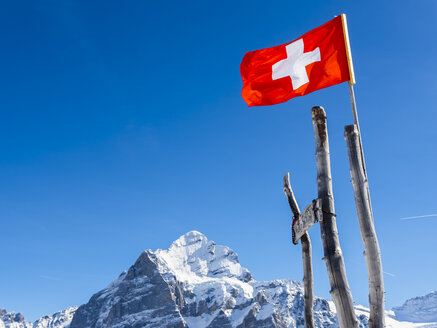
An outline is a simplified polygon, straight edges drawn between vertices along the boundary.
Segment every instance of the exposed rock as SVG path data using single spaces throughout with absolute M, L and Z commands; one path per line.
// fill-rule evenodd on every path
M 172 244 L 168 250 L 147 251 L 143 252 L 133 266 L 108 287 L 91 297 L 90 301 L 78 309 L 71 324 L 71 328 L 136 327 L 184 327 L 199 328 L 254 327 L 276 328 L 299 327 L 303 324 L 303 300 L 301 284 L 288 280 L 280 280 L 269 282 L 258 282 L 254 280 L 249 271 L 240 265 L 237 254 L 228 247 L 217 245 L 198 232 L 192 231 L 181 237 Z M 317 322 L 319 327 L 336 327 L 336 320 L 327 303 L 319 302 Z
M 107 288 L 92 296 L 88 303 L 79 307 L 71 323 L 70 328 L 119 327 L 184 328 L 186 325 L 178 309 L 176 297 L 157 269 L 155 254 L 145 250 L 131 267 Z
M 0 310 L 0 328 L 247 328 L 304 328 L 304 304 L 303 289 L 300 283 L 288 279 L 259 282 L 254 279 L 248 270 L 240 265 L 237 254 L 228 247 L 217 245 L 198 232 L 192 231 L 181 237 L 172 244 L 168 250 L 144 251 L 133 265 L 106 288 L 93 295 L 87 303 L 79 307 L 72 307 L 49 316 L 44 317 L 33 323 L 26 322 L 22 314 Z M 403 320 L 437 321 L 437 293 L 435 292 L 424 297 L 409 300 L 401 307 L 395 308 L 396 316 Z M 335 307 L 332 302 L 315 297 L 314 316 L 315 326 L 319 328 L 338 328 Z M 404 327 L 404 328 L 437 327 L 437 324 L 418 324 L 400 323 L 389 314 L 386 318 L 387 328 Z M 357 305 L 355 309 L 360 323 L 360 328 L 368 328 L 369 309 Z

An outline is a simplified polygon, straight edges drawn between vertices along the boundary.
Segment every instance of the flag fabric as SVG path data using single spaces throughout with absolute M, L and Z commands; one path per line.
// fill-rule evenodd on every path
M 314 91 L 350 80 L 348 61 L 347 35 L 343 31 L 343 24 L 341 15 L 317 28 L 308 32 L 299 38 L 289 43 L 269 48 L 248 52 L 245 55 L 240 66 L 240 70 L 243 81 L 242 97 L 249 106 L 273 105 L 284 102 L 292 98 L 305 95 Z

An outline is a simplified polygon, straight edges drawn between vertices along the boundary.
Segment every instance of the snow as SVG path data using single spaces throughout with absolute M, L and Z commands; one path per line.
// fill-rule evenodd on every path
M 122 323 L 113 324 L 112 328 L 120 328 L 140 322 L 146 318 L 151 327 L 170 327 L 178 320 L 186 323 L 189 328 L 205 328 L 212 323 L 226 321 L 234 328 L 242 324 L 247 317 L 254 316 L 256 320 L 263 321 L 278 315 L 288 328 L 301 327 L 303 323 L 303 289 L 301 283 L 287 279 L 268 281 L 256 281 L 247 269 L 241 266 L 236 253 L 228 247 L 219 245 L 209 240 L 200 232 L 192 231 L 174 241 L 168 250 L 146 251 L 140 256 L 147 256 L 163 279 L 164 289 L 168 287 L 179 291 L 178 302 L 174 293 L 176 316 L 164 312 L 155 318 L 156 311 L 147 309 L 139 312 L 125 314 Z M 129 271 L 124 271 L 117 279 L 97 294 L 97 300 L 102 303 L 96 319 L 97 326 L 101 327 L 107 320 L 113 305 L 123 301 L 127 305 L 152 291 L 155 283 L 146 275 L 135 276 L 135 282 L 128 295 L 123 293 L 122 283 Z M 437 328 L 437 322 L 420 323 L 411 321 L 422 319 L 426 313 L 428 319 L 437 314 L 437 291 L 428 295 L 407 301 L 403 306 L 386 313 L 386 328 Z M 68 328 L 78 307 L 73 307 L 44 317 L 33 323 L 26 322 L 22 315 L 0 309 L 0 328 Z M 314 305 L 316 327 L 331 328 L 338 327 L 334 302 L 315 297 L 315 307 Z M 359 305 L 354 308 L 363 328 L 367 328 L 369 309 Z M 404 321 L 402 316 L 412 319 Z
M 158 250 L 152 253 L 156 256 L 158 268 L 164 278 L 170 283 L 175 279 L 182 283 L 184 289 L 194 297 L 184 299 L 187 304 L 196 304 L 197 310 L 203 304 L 212 309 L 217 305 L 221 306 L 220 311 L 216 310 L 209 313 L 199 313 L 195 316 L 184 317 L 189 327 L 204 328 L 221 313 L 228 317 L 233 327 L 240 325 L 249 313 L 253 310 L 257 320 L 264 320 L 273 316 L 278 309 L 285 322 L 292 328 L 296 324 L 295 316 L 302 316 L 302 309 L 299 304 L 294 304 L 294 298 L 298 293 L 302 297 L 302 285 L 287 279 L 264 282 L 258 282 L 254 280 L 247 269 L 242 267 L 238 260 L 238 256 L 229 247 L 217 245 L 213 241 L 209 241 L 204 235 L 195 230 L 184 235 L 174 242 L 168 250 Z M 319 322 L 332 322 L 333 318 L 327 311 L 321 310 L 322 313 L 319 317 Z
M 247 275 L 248 271 L 240 266 L 238 260 L 238 256 L 229 247 L 216 245 L 213 241 L 209 241 L 204 235 L 196 231 L 192 231 L 180 237 L 172 244 L 168 250 L 157 250 L 155 253 L 160 260 L 161 267 L 166 271 L 170 271 L 181 281 L 188 281 L 193 279 L 206 277 L 219 278 L 228 277 L 240 279 Z
M 187 324 L 190 328 L 202 328 L 207 327 L 218 314 L 220 310 L 216 310 L 213 314 L 202 314 L 201 316 L 193 317 L 185 317 L 184 319 Z
M 3 315 L 0 309 L 0 328 L 68 328 L 72 320 L 74 314 L 78 307 L 74 306 L 75 307 L 69 307 L 65 310 L 54 313 L 54 314 L 45 316 L 41 318 L 33 323 L 27 322 L 21 314 L 13 312 L 7 312 L 3 310 Z
M 415 323 L 402 321 L 398 321 L 395 319 L 393 311 L 386 311 L 386 328 L 437 328 L 437 322 L 435 323 Z M 356 307 L 355 305 L 355 311 L 358 317 L 360 315 L 365 315 L 367 318 L 369 315 L 369 309 L 361 305 L 357 305 Z
M 434 291 L 424 296 L 416 297 L 408 300 L 401 306 L 393 308 L 395 314 L 397 319 L 402 320 L 414 322 L 437 322 L 437 291 Z
M 258 312 L 256 316 L 257 319 L 262 320 L 263 320 L 269 317 L 274 313 L 275 309 L 272 304 L 267 304 L 261 308 Z
M 257 320 L 263 320 L 272 316 L 278 310 L 288 326 L 294 327 L 297 316 L 301 315 L 302 309 L 299 309 L 300 313 L 294 312 L 296 300 L 302 296 L 302 288 L 301 284 L 287 279 L 264 282 L 258 282 L 253 279 L 248 270 L 242 267 L 238 260 L 238 256 L 229 247 L 217 245 L 199 232 L 192 231 L 180 237 L 172 244 L 168 250 L 158 250 L 154 253 L 157 259 L 158 267 L 164 278 L 169 280 L 173 278 L 183 283 L 184 289 L 191 292 L 194 296 L 184 301 L 188 303 L 199 303 L 208 300 L 217 304 L 224 304 L 223 313 L 231 320 L 233 328 L 239 326 L 251 310 L 255 310 Z M 315 309 L 316 320 L 321 326 L 332 327 L 336 326 L 335 309 L 334 303 L 330 301 L 323 307 L 321 302 L 316 302 Z M 219 313 L 219 309 L 211 313 L 195 316 L 183 317 L 190 328 L 205 328 Z M 395 327 L 402 328 L 437 327 L 437 323 L 414 323 L 397 321 L 392 313 L 387 312 L 387 328 Z M 356 306 L 356 313 L 363 318 L 368 318 L 369 310 L 362 306 Z M 250 303 L 260 292 L 265 299 L 266 304 Z M 248 305 L 241 308 L 241 303 Z M 234 308 L 239 304 L 240 308 Z M 365 328 L 365 322 L 361 325 Z
M 233 322 L 233 326 L 236 327 L 242 324 L 244 319 L 252 309 L 251 307 L 247 307 L 241 310 L 233 310 L 228 317 L 230 318 L 231 322 Z

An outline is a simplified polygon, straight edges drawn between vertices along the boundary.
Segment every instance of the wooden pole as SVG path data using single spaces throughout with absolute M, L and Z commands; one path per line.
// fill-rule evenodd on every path
M 361 158 L 361 165 L 363 169 L 365 175 L 367 176 L 367 174 L 365 162 L 363 149 L 361 135 L 358 117 L 357 110 L 353 85 L 350 80 L 348 82 L 349 92 L 352 109 L 354 121 L 355 126 L 356 125 L 358 133 L 359 150 L 359 154 Z
M 311 243 L 310 238 L 307 232 L 301 237 L 302 254 L 304 277 L 303 276 L 304 292 L 304 306 L 305 328 L 314 328 L 313 307 L 314 302 L 313 289 L 313 271 L 312 266 Z M 299 207 L 294 195 L 293 191 L 291 187 L 289 173 L 288 173 L 283 177 L 284 188 L 284 192 L 286 195 L 292 212 L 295 220 L 300 218 L 300 214 Z
M 286 194 L 289 205 L 294 217 L 294 219 L 298 219 L 299 218 L 301 213 L 297 202 L 294 195 L 290 182 L 290 174 L 288 173 L 283 177 L 284 193 Z
M 310 238 L 307 231 L 301 238 L 302 255 L 304 276 L 303 278 L 304 290 L 304 305 L 305 327 L 308 328 L 314 328 L 313 307 L 314 303 L 313 286 L 313 280 L 312 255 L 312 250 Z
M 352 109 L 354 124 L 357 126 L 359 139 L 360 149 L 360 155 L 362 158 L 362 163 L 363 169 L 366 175 L 366 170 L 362 145 L 360 129 L 357 110 L 354 91 L 353 85 L 356 84 L 356 80 L 354 72 L 350 43 L 347 22 L 346 15 L 341 13 L 342 26 L 344 38 L 346 53 L 350 79 L 349 78 L 348 85 L 350 98 Z
M 347 25 L 346 14 L 341 15 L 350 78 L 348 82 L 349 91 L 354 121 L 354 125 L 345 126 L 345 137 L 348 149 L 349 160 L 355 200 L 360 228 L 365 250 L 366 263 L 368 272 L 370 313 L 369 324 L 370 328 L 385 327 L 383 274 L 381 258 L 379 246 L 374 226 L 372 209 L 363 148 L 353 85 L 356 83 L 353 66 Z
M 354 121 L 354 126 L 345 126 L 345 137 L 348 149 L 349 160 L 355 200 L 360 228 L 361 233 L 364 244 L 369 283 L 369 295 L 370 311 L 369 328 L 385 327 L 384 300 L 384 295 L 382 265 L 379 246 L 374 227 L 373 216 L 363 148 L 353 85 L 356 83 L 353 64 L 347 25 L 346 14 L 341 15 L 350 79 L 349 78 L 348 85 Z
M 369 284 L 369 303 L 370 307 L 369 328 L 381 328 L 385 327 L 384 298 L 384 293 L 383 272 L 379 245 L 374 225 L 373 215 L 371 206 L 369 188 L 360 151 L 361 147 L 358 129 L 356 125 L 349 125 L 345 127 L 345 138 L 347 146 L 350 168 L 351 179 L 353 188 L 358 220 L 365 251 L 364 253 L 366 262 Z
M 342 328 L 358 328 L 358 322 L 354 310 L 352 297 L 347 279 L 343 257 L 338 237 L 335 215 L 335 211 L 333 194 L 329 150 L 329 143 L 325 111 L 322 107 L 312 107 L 312 119 L 315 137 L 316 149 L 317 182 L 318 186 L 318 198 L 322 199 L 323 220 L 320 222 L 322 242 L 324 250 L 324 259 L 327 270 L 331 288 L 330 292 L 337 310 L 339 325 Z

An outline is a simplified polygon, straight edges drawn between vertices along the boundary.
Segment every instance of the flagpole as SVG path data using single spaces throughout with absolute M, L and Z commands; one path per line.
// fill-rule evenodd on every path
M 354 125 L 345 126 L 345 138 L 347 146 L 350 166 L 351 179 L 353 187 L 358 220 L 365 251 L 364 253 L 366 262 L 369 284 L 369 328 L 385 328 L 385 317 L 384 304 L 385 300 L 382 263 L 378 239 L 375 230 L 368 181 L 361 136 L 354 92 L 355 77 L 354 73 L 346 19 L 346 14 L 341 15 L 350 80 L 348 82 L 349 91 L 354 121 Z
M 359 124 L 357 111 L 354 92 L 353 85 L 349 80 L 348 82 L 349 92 L 353 115 L 354 120 L 354 124 L 356 124 L 359 129 Z
M 361 135 L 357 110 L 354 91 L 353 85 L 350 80 L 348 82 L 349 92 L 353 115 L 354 123 L 357 127 L 358 136 L 360 148 L 360 153 L 362 162 L 363 170 L 366 178 L 367 180 L 367 173 L 363 150 Z
M 348 30 L 346 16 L 345 14 L 341 14 L 342 25 L 346 51 L 349 74 L 350 78 L 348 82 L 349 92 L 353 115 L 354 123 L 357 127 L 359 140 L 360 150 L 363 168 L 366 179 L 367 179 L 367 172 L 365 164 L 361 135 L 356 104 L 354 91 L 353 86 L 356 83 L 354 71 L 351 51 Z

